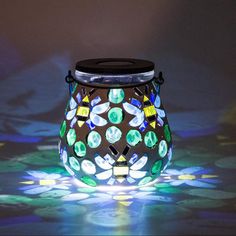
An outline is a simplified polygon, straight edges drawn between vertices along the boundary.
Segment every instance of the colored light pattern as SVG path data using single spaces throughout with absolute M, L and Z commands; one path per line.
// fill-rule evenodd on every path
M 76 87 L 69 101 L 65 114 L 65 121 L 61 124 L 60 135 L 62 143 L 66 137 L 66 143 L 60 144 L 60 155 L 67 171 L 74 176 L 84 184 L 90 183 L 90 187 L 107 185 L 142 186 L 154 182 L 160 175 L 162 170 L 166 168 L 170 162 L 172 154 L 171 149 L 171 134 L 161 102 L 159 95 L 154 93 L 146 84 L 143 92 L 142 87 L 138 88 L 130 89 L 133 93 L 131 98 L 125 98 L 126 89 L 114 88 L 108 90 L 106 98 L 104 92 L 98 96 L 99 89 L 84 88 Z M 134 152 L 136 146 L 139 145 L 144 152 L 139 154 Z M 104 145 L 108 148 L 104 156 L 99 154 Z M 153 161 L 153 158 L 161 157 L 164 161 L 159 160 Z M 146 165 L 152 161 L 152 165 Z M 126 124 L 124 129 L 122 124 Z M 69 127 L 66 125 L 69 121 Z
M 215 188 L 217 184 L 221 182 L 216 174 L 212 174 L 211 170 L 200 167 L 191 167 L 189 168 L 185 168 L 180 170 L 176 169 L 169 169 L 161 174 L 159 183 L 155 186 L 160 190 L 168 183 L 168 188 L 170 188 L 169 185 L 174 186 L 178 186 L 184 184 L 195 187 L 200 188 Z M 64 177 L 60 174 L 51 174 L 41 171 L 27 171 L 27 176 L 22 177 L 27 180 L 19 182 L 24 186 L 20 188 L 26 194 L 40 194 L 49 191 L 53 189 L 64 189 L 69 190 L 73 185 L 72 179 L 69 177 Z M 156 173 L 156 170 L 160 171 L 160 168 L 162 160 L 159 160 L 154 164 Z M 144 183 L 151 178 L 145 178 Z M 112 170 L 108 170 L 106 173 L 110 172 Z M 84 178 L 86 180 L 88 176 Z M 140 183 L 143 184 L 143 182 Z

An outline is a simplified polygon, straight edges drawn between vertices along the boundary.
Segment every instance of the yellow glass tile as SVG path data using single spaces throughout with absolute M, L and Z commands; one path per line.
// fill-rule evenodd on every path
M 126 160 L 126 158 L 122 155 L 118 158 L 117 162 L 125 162 Z
M 129 167 L 127 166 L 114 166 L 113 169 L 113 173 L 115 176 L 119 176 L 128 175 L 129 169 Z
M 83 126 L 84 122 L 85 121 L 77 121 L 78 126 L 81 127 Z
M 125 178 L 123 177 L 119 177 L 118 176 L 117 181 L 121 183 L 124 182 Z
M 156 121 L 154 121 L 149 124 L 154 128 L 156 127 Z
M 143 100 L 143 102 L 149 101 L 148 97 L 144 95 Z
M 154 106 L 153 105 L 143 108 L 146 118 L 147 117 L 154 115 L 156 115 L 156 111 Z
M 88 117 L 89 113 L 89 107 L 79 106 L 77 111 L 77 115 L 85 117 Z
M 89 103 L 89 99 L 88 96 L 85 96 L 82 101 L 88 103 Z
M 55 180 L 52 180 L 48 179 L 50 180 L 44 179 L 43 180 L 39 180 L 39 184 L 42 185 L 52 185 L 56 184 Z

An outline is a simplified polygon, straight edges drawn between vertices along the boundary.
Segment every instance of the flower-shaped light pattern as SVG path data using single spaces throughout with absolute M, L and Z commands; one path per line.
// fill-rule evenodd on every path
M 185 168 L 181 170 L 171 169 L 167 169 L 163 175 L 162 173 L 162 175 L 165 180 L 165 182 L 169 182 L 171 186 L 178 186 L 182 184 L 186 184 L 190 186 L 198 187 L 203 188 L 215 188 L 215 183 L 221 182 L 217 179 L 214 179 L 218 176 L 216 175 L 212 175 L 210 174 L 210 170 L 205 169 L 201 167 L 188 167 L 190 168 Z
M 23 190 L 25 194 L 39 194 L 54 189 L 60 189 L 67 190 L 71 184 L 70 182 L 70 178 L 68 177 L 63 177 L 62 175 L 58 174 L 49 174 L 42 171 L 27 171 L 28 176 L 24 176 L 24 178 L 28 180 L 19 183 L 24 184 L 28 186 L 21 187 L 20 190 Z

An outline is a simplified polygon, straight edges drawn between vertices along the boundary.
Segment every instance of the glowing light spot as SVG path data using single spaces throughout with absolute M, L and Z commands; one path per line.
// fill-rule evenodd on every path
M 145 171 L 141 171 L 131 170 L 130 169 L 129 174 L 131 177 L 137 179 L 142 178 L 148 173 Z
M 150 148 L 154 148 L 158 141 L 158 139 L 155 133 L 156 132 L 150 131 L 148 132 L 147 132 L 144 138 L 144 142 L 146 146 Z
M 165 140 L 161 140 L 159 144 L 159 150 L 158 150 L 160 157 L 163 157 L 161 158 L 165 157 L 166 153 L 167 154 L 168 149 L 167 144 Z
M 90 148 L 96 148 L 100 145 L 102 140 L 101 139 L 101 135 L 96 131 L 91 131 L 88 135 L 87 139 L 87 143 Z
M 120 140 L 120 139 L 122 135 L 122 133 L 120 129 L 114 126 L 109 127 L 106 131 L 106 134 L 105 135 L 108 142 L 113 144 L 114 143 Z
M 178 179 L 183 180 L 192 180 L 196 178 L 194 175 L 180 175 L 179 174 Z
M 122 102 L 125 96 L 124 90 L 122 89 L 110 89 L 108 96 L 109 101 L 113 103 L 117 104 Z
M 76 113 L 76 109 L 74 109 L 70 111 L 66 114 L 66 119 L 69 120 L 71 120 L 73 117 L 74 119 L 74 117 Z
M 96 168 L 95 166 L 91 161 L 87 160 L 83 160 L 81 164 L 81 167 L 83 171 L 87 174 L 91 174 L 91 175 L 96 173 Z
M 66 128 L 66 121 L 63 121 L 60 128 L 60 137 L 63 138 L 65 134 Z
M 137 184 L 140 186 L 145 185 L 151 181 L 153 179 L 149 176 L 144 178 Z
M 122 201 L 126 200 L 133 199 L 133 196 L 129 195 L 116 195 L 112 197 L 114 198 L 113 199 L 118 201 Z
M 131 145 L 131 146 L 135 146 L 140 142 L 142 141 L 142 137 L 139 131 L 135 130 L 131 130 L 127 133 L 126 138 L 127 143 Z
M 106 169 L 111 169 L 112 167 L 112 166 L 109 162 L 109 160 L 105 160 L 105 159 L 98 155 L 95 157 L 95 161 L 98 166 L 103 169 L 108 170 Z M 112 165 L 114 163 L 113 161 Z
M 43 180 L 39 180 L 39 185 L 45 186 L 46 185 L 55 185 L 56 183 L 56 181 L 52 179 L 53 180 L 47 179 L 49 180 L 45 179 L 41 179 Z
M 83 176 L 80 180 L 84 183 L 90 186 L 95 187 L 97 186 L 97 184 L 93 179 L 88 176 Z
M 71 97 L 70 102 L 70 108 L 71 110 L 75 108 L 76 108 L 77 104 L 73 97 Z
M 110 105 L 110 104 L 111 103 L 107 102 L 99 105 L 97 105 L 93 107 L 92 112 L 96 114 L 101 114 L 107 111 Z
M 79 141 L 75 143 L 74 146 L 74 151 L 76 155 L 76 156 L 81 157 L 82 157 L 86 155 L 86 148 L 85 144 L 81 141 Z
M 110 178 L 112 175 L 112 170 L 111 169 L 106 171 L 105 171 L 98 174 L 96 174 L 96 177 L 100 180 L 102 180 Z
M 66 137 L 67 137 L 67 142 L 69 146 L 72 146 L 76 140 L 76 133 L 74 129 L 69 129 L 69 130 Z
M 90 118 L 94 125 L 95 124 L 97 126 L 105 126 L 107 123 L 107 121 L 103 118 L 92 112 L 90 114 Z
M 74 170 L 79 171 L 80 169 L 80 165 L 78 161 L 75 157 L 69 157 L 69 161 L 70 165 Z
M 160 174 L 161 169 L 162 165 L 162 161 L 161 160 L 157 160 L 159 161 L 156 161 L 152 167 L 151 171 L 153 175 Z
M 135 127 L 139 126 L 143 123 L 144 119 L 144 113 L 143 111 L 138 113 L 137 113 L 135 117 L 129 122 L 129 124 L 131 127 Z
M 148 158 L 145 154 L 145 156 L 143 156 L 129 168 L 132 170 L 139 170 L 144 167 L 148 160 Z
M 118 107 L 113 107 L 115 108 L 110 109 L 108 113 L 108 118 L 110 122 L 114 124 L 118 124 L 122 122 L 123 118 L 123 114 L 122 109 Z
M 164 135 L 167 142 L 170 142 L 171 141 L 171 137 L 170 130 L 168 125 L 165 125 L 164 128 Z
M 128 175 L 129 169 L 129 167 L 127 166 L 114 166 L 113 169 L 113 174 L 116 176 L 123 176 Z

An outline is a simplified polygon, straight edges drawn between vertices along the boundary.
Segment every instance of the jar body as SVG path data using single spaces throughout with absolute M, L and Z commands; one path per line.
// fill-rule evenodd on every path
M 172 152 L 172 140 L 167 118 L 159 93 L 159 86 L 154 80 L 150 80 L 149 82 L 134 86 L 111 88 L 107 87 L 103 88 L 84 84 L 76 83 L 73 90 L 65 112 L 65 117 L 61 125 L 59 151 L 61 160 L 69 173 L 74 176 L 77 182 L 89 187 L 100 187 L 106 189 L 113 188 L 116 190 L 120 189 L 142 187 L 154 183 L 171 160 Z

